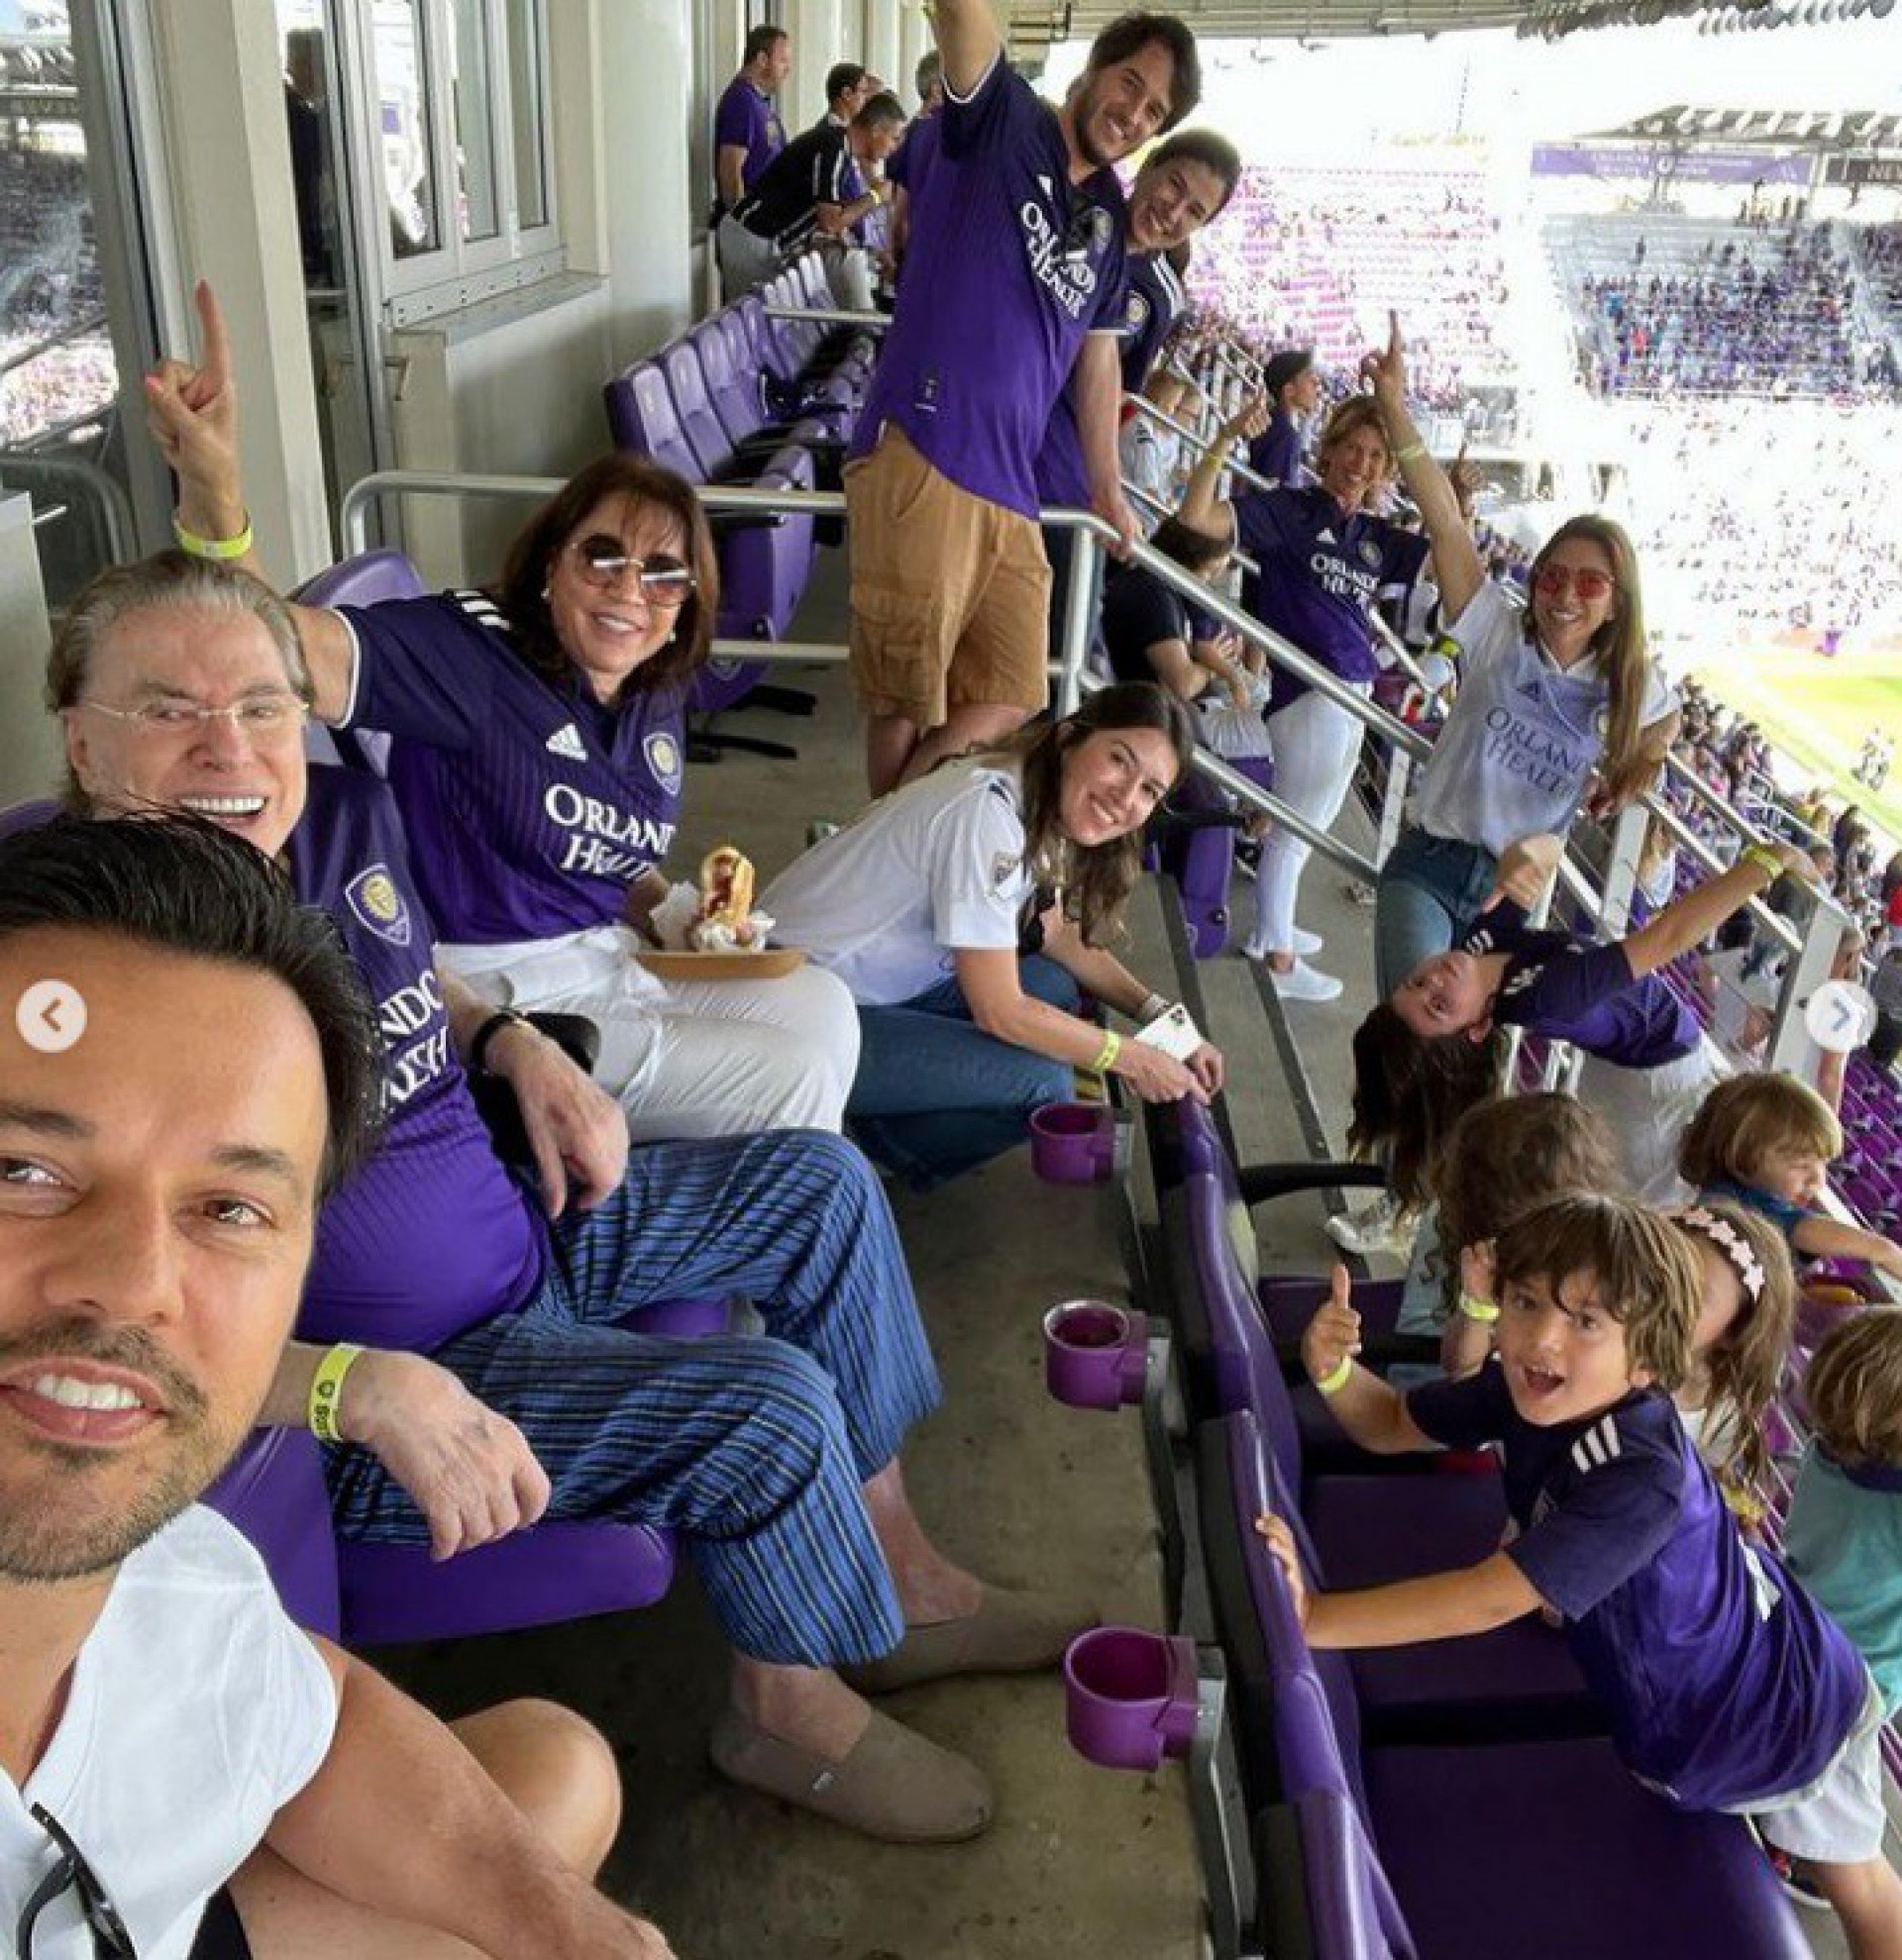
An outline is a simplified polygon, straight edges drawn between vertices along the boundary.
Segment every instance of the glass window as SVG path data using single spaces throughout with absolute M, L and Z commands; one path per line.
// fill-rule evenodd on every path
M 544 128 L 544 49 L 540 7 L 532 0 L 506 0 L 506 14 L 515 196 L 519 228 L 526 230 L 544 225 L 550 220 Z
M 456 144 L 459 236 L 467 242 L 495 238 L 501 230 L 496 176 L 491 53 L 486 0 L 451 0 L 449 55 Z
M 377 95 L 377 120 L 393 256 L 399 259 L 435 251 L 442 244 L 432 155 L 432 130 L 425 64 L 425 31 L 422 0 L 375 0 L 372 12 Z

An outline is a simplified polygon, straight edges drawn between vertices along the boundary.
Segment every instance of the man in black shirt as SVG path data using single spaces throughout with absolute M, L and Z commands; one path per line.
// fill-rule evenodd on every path
M 827 270 L 842 304 L 870 308 L 869 270 L 863 274 L 864 296 L 851 276 L 851 260 L 865 254 L 848 250 L 847 232 L 881 202 L 878 189 L 867 187 L 870 174 L 896 148 L 904 124 L 903 110 L 895 95 L 874 95 L 844 129 L 826 121 L 798 137 L 767 167 L 741 204 L 723 218 L 716 237 L 725 291 L 734 299 L 766 282 L 790 254 L 813 240 L 838 248 L 843 264 Z

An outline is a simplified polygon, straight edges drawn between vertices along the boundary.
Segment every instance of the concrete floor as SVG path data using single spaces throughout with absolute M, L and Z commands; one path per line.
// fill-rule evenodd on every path
M 622 1764 L 628 1815 L 604 1879 L 612 1895 L 651 1913 L 688 1960 L 1191 1960 L 1202 1951 L 1202 1901 L 1179 1772 L 1147 1778 L 1098 1772 L 1069 1751 L 1057 1677 L 940 1683 L 892 1700 L 891 1712 L 982 1764 L 999 1792 L 999 1818 L 983 1840 L 943 1851 L 881 1847 L 722 1783 L 704 1761 L 704 1736 L 724 1693 L 724 1650 L 689 1574 L 657 1610 L 520 1635 L 382 1654 L 378 1659 L 433 1706 L 450 1715 L 509 1695 L 546 1695 L 581 1710 L 613 1740 Z M 945 1403 L 907 1448 L 909 1482 L 926 1524 L 953 1553 L 999 1582 L 1073 1590 L 1099 1600 L 1107 1618 L 1160 1625 L 1160 1572 L 1136 1413 L 1087 1414 L 1056 1405 L 1042 1391 L 1039 1319 L 1050 1303 L 1082 1295 L 1127 1298 L 1109 1195 L 1036 1184 L 1021 1152 L 922 1200 L 897 1191 L 894 1204 L 945 1384 Z M 810 816 L 850 814 L 864 799 L 856 721 L 840 671 L 785 675 L 819 692 L 822 711 L 810 721 L 747 711 L 731 727 L 800 745 L 797 765 L 736 754 L 690 773 L 687 825 L 673 862 L 685 877 L 708 845 L 731 838 L 756 858 L 764 879 L 798 851 Z M 804 640 L 843 637 L 835 560 L 796 630 Z M 1167 955 L 1144 964 L 1163 980 Z

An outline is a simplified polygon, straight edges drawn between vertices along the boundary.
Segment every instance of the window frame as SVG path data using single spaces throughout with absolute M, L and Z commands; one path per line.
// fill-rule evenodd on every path
M 487 63 L 486 124 L 500 222 L 495 236 L 468 242 L 460 236 L 456 91 L 450 58 L 452 0 L 415 0 L 422 34 L 419 68 L 428 116 L 429 163 L 442 242 L 434 248 L 398 258 L 391 248 L 387 226 L 378 227 L 376 246 L 385 316 L 390 327 L 412 326 L 558 275 L 566 269 L 551 132 L 549 0 L 525 0 L 534 44 L 534 112 L 546 218 L 535 226 L 521 224 L 522 195 L 516 174 L 515 90 L 507 0 L 474 0 L 483 22 Z M 363 161 L 370 192 L 364 208 L 380 210 L 384 200 L 374 0 L 359 0 L 361 56 L 359 82 L 369 142 Z

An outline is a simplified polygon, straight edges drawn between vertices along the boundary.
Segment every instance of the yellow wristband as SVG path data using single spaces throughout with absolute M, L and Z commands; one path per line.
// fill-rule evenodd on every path
M 192 557 L 215 562 L 239 561 L 252 552 L 255 540 L 254 529 L 248 517 L 242 532 L 233 538 L 221 540 L 206 539 L 190 531 L 174 517 L 172 523 L 173 534 L 181 550 Z
M 307 1409 L 308 1428 L 324 1443 L 341 1443 L 343 1439 L 337 1418 L 343 1384 L 351 1369 L 365 1350 L 360 1346 L 341 1342 L 329 1348 L 319 1361 L 311 1384 Z
M 1497 1322 L 1500 1317 L 1500 1309 L 1496 1303 L 1462 1292 L 1458 1300 L 1458 1311 L 1464 1316 L 1476 1322 L 1487 1324 Z
M 1752 843 L 1744 847 L 1739 854 L 1741 859 L 1762 871 L 1773 880 L 1779 878 L 1784 875 L 1786 868 L 1781 859 L 1762 845 Z
M 1403 464 L 1426 455 L 1426 446 L 1422 442 L 1416 442 L 1407 445 L 1393 452 L 1393 461 L 1397 464 Z
M 1104 1074 L 1112 1069 L 1121 1051 L 1122 1037 L 1114 1031 L 1106 1031 L 1102 1045 L 1095 1058 L 1088 1066 L 1091 1073 Z
M 1314 1386 L 1322 1396 L 1331 1396 L 1339 1393 L 1346 1385 L 1355 1367 L 1354 1358 L 1350 1355 L 1343 1357 L 1336 1368 L 1324 1377 L 1314 1380 Z

